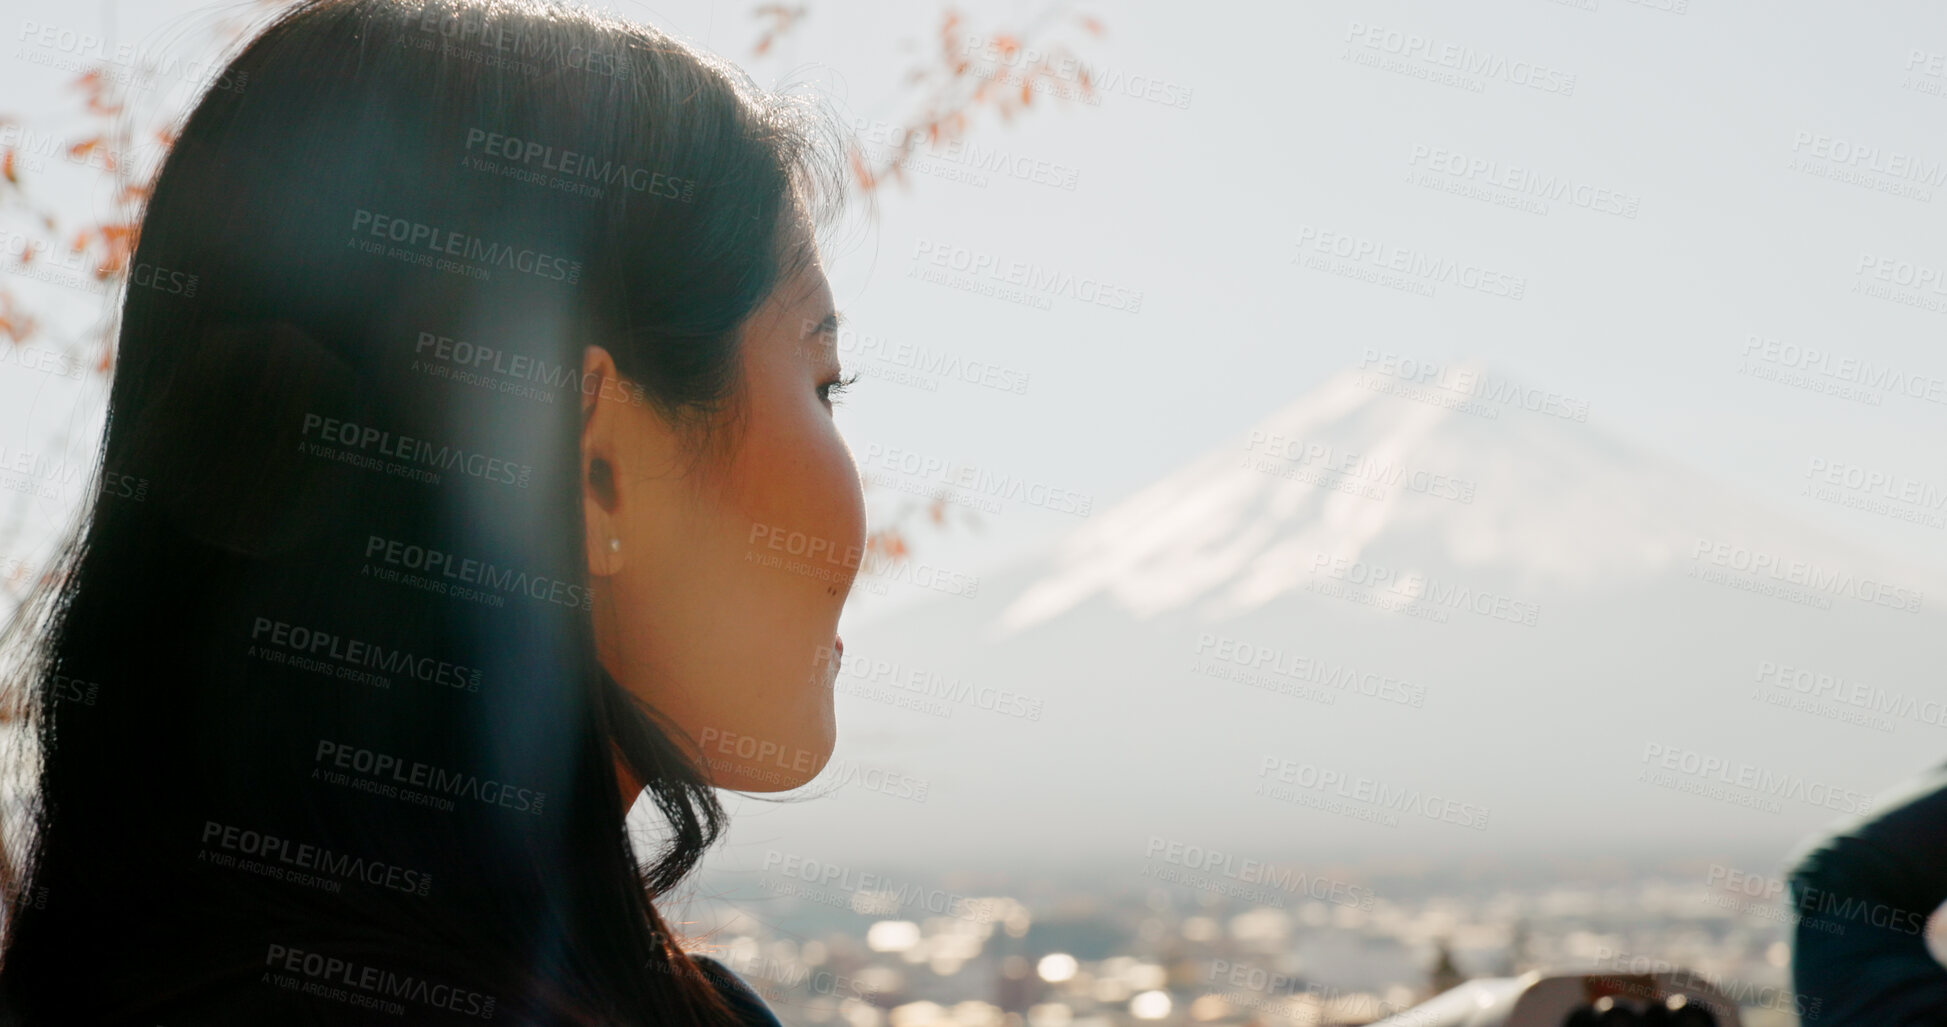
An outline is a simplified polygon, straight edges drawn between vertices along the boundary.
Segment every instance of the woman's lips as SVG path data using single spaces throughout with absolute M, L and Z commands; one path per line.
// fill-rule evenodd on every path
M 835 635 L 833 648 L 836 654 L 842 658 L 844 645 L 841 637 Z

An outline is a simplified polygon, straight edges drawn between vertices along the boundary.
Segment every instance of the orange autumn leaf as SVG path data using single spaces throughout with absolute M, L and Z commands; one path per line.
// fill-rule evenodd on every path
M 4 334 L 11 342 L 19 343 L 32 336 L 37 329 L 37 324 L 31 315 L 17 310 L 14 298 L 9 294 L 0 292 L 0 334 Z
M 82 74 L 75 82 L 76 87 L 87 93 L 86 106 L 91 113 L 102 115 L 111 115 L 120 113 L 123 108 L 119 102 L 111 102 L 108 98 L 110 85 L 102 69 L 98 68 Z
M 855 147 L 849 153 L 850 163 L 855 178 L 863 190 L 870 191 L 874 186 L 876 179 L 865 160 L 861 151 Z
M 125 225 L 102 226 L 98 232 L 105 251 L 104 258 L 97 270 L 97 278 L 104 278 L 120 273 L 126 266 L 133 253 L 137 236 L 137 226 Z
M 911 68 L 902 78 L 909 85 L 932 87 L 916 115 L 904 121 L 905 142 L 876 158 L 877 173 L 853 175 L 868 192 L 890 180 L 904 183 L 901 165 L 910 165 L 919 146 L 937 147 L 955 142 L 965 136 L 970 118 L 984 106 L 990 107 L 1004 123 L 1033 106 L 1036 78 L 1045 76 L 1051 84 L 1064 85 L 1068 76 L 1056 74 L 1052 65 L 1075 62 L 1067 47 L 1031 37 L 1025 33 L 999 31 L 986 34 L 985 55 L 976 54 L 961 31 L 964 19 L 960 11 L 950 7 L 941 13 L 939 50 L 933 59 Z M 1039 51 L 1034 60 L 1017 67 L 1001 67 L 1010 57 L 1027 52 L 1031 43 Z M 1102 32 L 1102 22 L 1089 16 L 1075 22 L 1094 35 Z M 1074 95 L 1064 88 L 1054 93 L 1057 100 L 1068 100 Z M 1080 95 L 1092 95 L 1084 72 Z

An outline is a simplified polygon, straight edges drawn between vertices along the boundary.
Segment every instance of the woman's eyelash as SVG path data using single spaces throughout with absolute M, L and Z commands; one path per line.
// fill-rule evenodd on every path
M 842 392 L 860 379 L 860 372 L 855 372 L 845 375 L 833 381 L 822 383 L 819 387 L 819 394 L 821 399 L 831 403 L 834 395 Z

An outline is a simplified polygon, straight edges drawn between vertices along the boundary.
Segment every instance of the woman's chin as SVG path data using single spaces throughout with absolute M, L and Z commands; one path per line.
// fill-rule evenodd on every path
M 812 698 L 811 706 L 790 722 L 787 730 L 766 731 L 755 727 L 747 733 L 720 732 L 717 737 L 700 739 L 705 765 L 701 768 L 714 787 L 754 793 L 782 792 L 801 787 L 816 778 L 828 764 L 834 752 L 836 736 L 832 698 L 829 692 Z
M 713 757 L 707 769 L 709 778 L 714 787 L 749 793 L 783 792 L 804 786 L 814 780 L 829 762 L 833 748 L 829 743 L 823 746 L 797 747 L 773 754 L 776 758 L 767 761 L 761 758 Z

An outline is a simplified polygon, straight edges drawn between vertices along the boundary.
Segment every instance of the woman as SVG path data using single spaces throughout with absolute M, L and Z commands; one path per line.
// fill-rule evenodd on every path
M 787 790 L 815 777 L 832 752 L 836 622 L 858 564 L 865 523 L 857 472 L 832 422 L 836 315 L 814 243 L 844 185 L 823 118 L 654 31 L 554 6 L 502 0 L 305 0 L 253 38 L 188 118 L 155 183 L 130 274 L 94 501 L 60 563 L 60 586 L 34 597 L 9 628 L 40 749 L 34 843 L 9 907 L 0 993 L 9 1023 L 776 1023 L 722 965 L 686 954 L 653 905 L 690 871 L 724 822 L 712 789 Z M 644 790 L 667 825 L 647 866 L 636 863 L 623 817 Z

